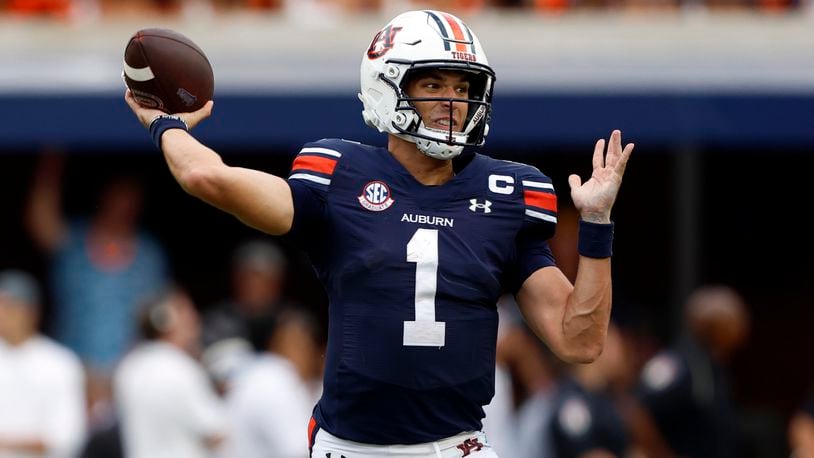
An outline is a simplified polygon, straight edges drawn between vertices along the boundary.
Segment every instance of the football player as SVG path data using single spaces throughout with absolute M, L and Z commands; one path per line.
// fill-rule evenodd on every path
M 305 144 L 294 161 L 288 180 L 257 171 L 225 165 L 219 156 L 186 132 L 211 114 L 211 102 L 199 111 L 172 116 L 138 106 L 129 92 L 125 98 L 165 156 L 172 174 L 186 191 L 266 233 L 290 237 L 308 253 L 329 298 L 329 334 L 323 392 L 308 429 L 313 457 L 458 456 L 496 457 L 481 429 L 484 408 L 493 396 L 497 321 L 496 301 L 503 290 L 512 290 L 530 327 L 562 360 L 589 363 L 601 353 L 611 310 L 612 209 L 633 144 L 622 147 L 620 131 L 613 131 L 606 150 L 603 138 L 594 145 L 592 177 L 583 183 L 578 175 L 570 175 L 571 198 L 580 213 L 579 270 L 573 285 L 556 265 L 546 240 L 553 235 L 557 219 L 557 198 L 550 178 L 532 166 L 494 159 L 463 149 L 482 145 L 488 132 L 495 74 L 475 33 L 458 18 L 441 11 L 412 11 L 398 15 L 376 34 L 362 56 L 360 97 L 364 122 L 388 135 L 386 148 L 338 139 L 325 139 Z

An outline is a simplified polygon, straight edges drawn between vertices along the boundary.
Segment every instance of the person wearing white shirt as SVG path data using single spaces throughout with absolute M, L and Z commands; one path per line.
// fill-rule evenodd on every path
M 168 291 L 146 303 L 141 312 L 139 323 L 144 340 L 125 356 L 114 374 L 114 396 L 121 423 L 125 456 L 129 458 L 202 458 L 213 456 L 224 437 L 225 427 L 223 407 L 204 369 L 192 356 L 199 340 L 200 322 L 194 306 L 186 293 L 177 288 Z
M 231 429 L 228 442 L 224 449 L 224 458 L 304 458 L 309 456 L 307 435 L 309 419 L 320 392 L 312 388 L 312 382 L 319 377 L 321 370 L 320 348 L 316 341 L 315 323 L 303 312 L 285 308 L 278 316 L 266 318 L 256 331 L 255 345 L 260 346 L 261 353 L 252 361 L 239 370 L 231 380 L 226 397 Z
M 29 274 L 16 270 L 0 271 L 0 458 L 72 458 L 83 442 L 86 432 L 86 415 L 84 373 L 78 357 L 65 347 L 38 333 L 41 294 L 36 280 Z

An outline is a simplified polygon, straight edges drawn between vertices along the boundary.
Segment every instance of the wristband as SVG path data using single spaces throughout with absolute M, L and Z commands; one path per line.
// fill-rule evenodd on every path
M 157 148 L 161 151 L 161 136 L 166 130 L 173 129 L 181 129 L 188 132 L 188 125 L 178 116 L 166 114 L 156 115 L 151 122 L 149 126 L 149 131 L 153 141 Z
M 604 224 L 588 222 L 580 219 L 579 224 L 579 230 L 578 251 L 580 255 L 592 258 L 609 258 L 612 254 L 612 246 L 614 231 L 614 223 Z

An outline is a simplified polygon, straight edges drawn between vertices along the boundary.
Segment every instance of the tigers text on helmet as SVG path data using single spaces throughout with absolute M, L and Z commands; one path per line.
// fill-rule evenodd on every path
M 393 19 L 375 35 L 362 59 L 361 70 L 361 90 L 359 97 L 363 104 L 362 117 L 369 126 L 415 143 L 424 154 L 437 159 L 450 159 L 460 154 L 464 146 L 481 146 L 488 132 L 491 109 L 492 91 L 495 79 L 494 71 L 490 67 L 477 36 L 460 19 L 448 13 L 437 11 L 423 10 L 403 13 Z M 466 72 L 469 83 L 469 98 L 410 98 L 405 92 L 406 83 L 418 73 L 433 70 L 446 70 Z M 451 121 L 448 129 L 427 126 L 415 108 L 414 101 L 448 101 L 452 113 L 452 102 L 468 104 L 468 111 L 462 128 L 454 130 Z

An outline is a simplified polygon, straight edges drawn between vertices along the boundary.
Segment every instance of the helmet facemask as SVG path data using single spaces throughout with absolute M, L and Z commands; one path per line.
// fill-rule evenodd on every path
M 494 81 L 494 75 L 491 69 L 451 66 L 447 63 L 426 63 L 414 63 L 405 73 L 400 85 L 394 88 L 398 95 L 392 126 L 397 131 L 396 135 L 416 143 L 419 150 L 431 157 L 438 159 L 450 159 L 460 154 L 465 146 L 480 146 L 484 143 L 491 111 L 491 93 Z M 444 70 L 465 73 L 469 84 L 469 93 L 467 97 L 412 97 L 407 94 L 406 86 L 414 80 L 434 70 Z M 423 120 L 415 104 L 419 102 L 445 102 L 449 109 L 449 128 L 430 127 L 430 120 Z M 460 126 L 453 122 L 455 108 L 463 104 L 467 105 L 466 116 Z

